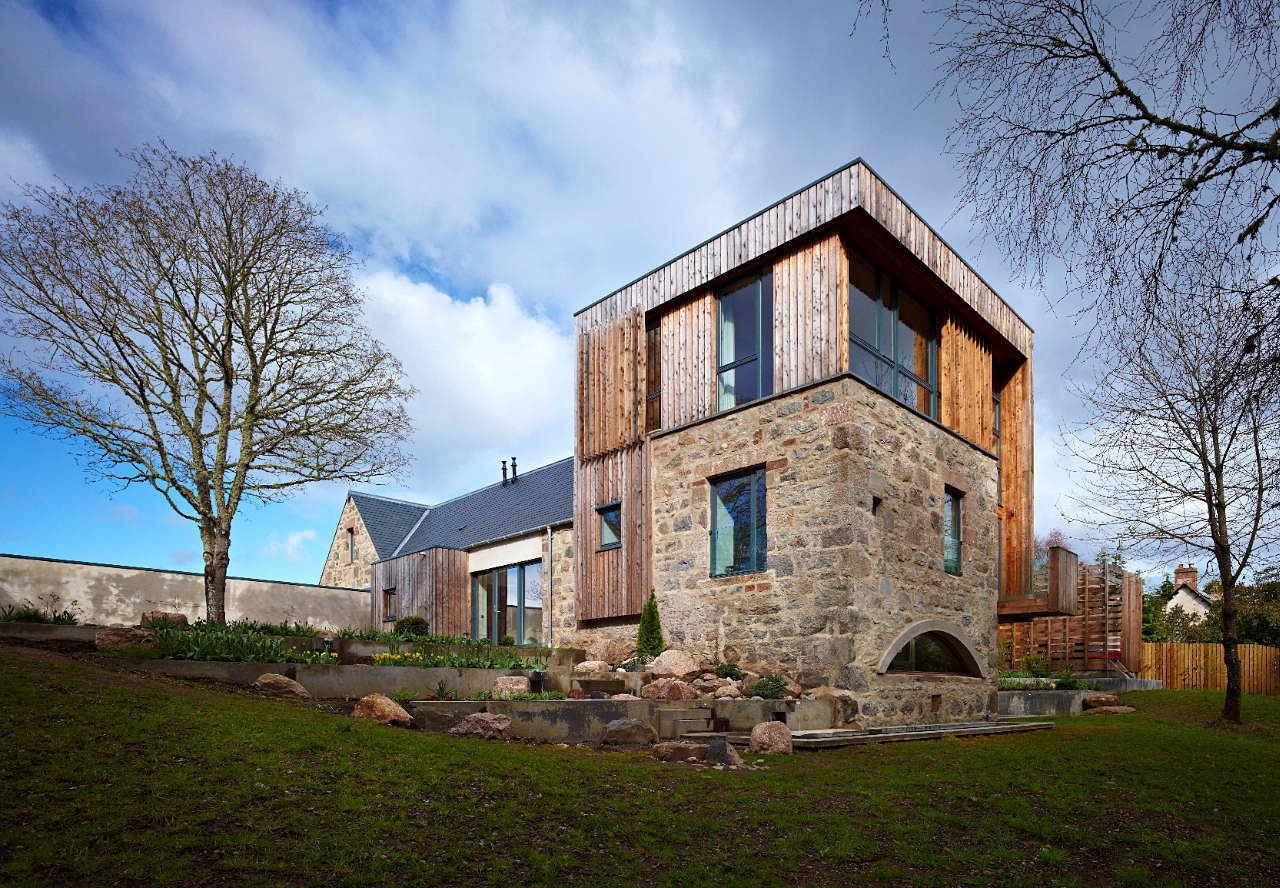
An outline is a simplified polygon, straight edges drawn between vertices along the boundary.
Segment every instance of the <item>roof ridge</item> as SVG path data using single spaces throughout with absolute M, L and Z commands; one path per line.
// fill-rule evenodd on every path
M 431 509 L 430 505 L 419 502 L 372 493 L 355 490 L 348 488 L 348 496 L 363 496 L 406 505 L 410 505 L 424 509 Z
M 483 491 L 498 487 L 511 486 L 511 481 L 506 482 L 495 482 L 466 492 L 446 500 L 441 501 L 430 506 L 429 510 L 436 510 L 450 503 L 466 498 Z M 549 469 L 567 461 L 571 461 L 575 457 L 571 455 L 525 472 L 518 477 L 522 478 Z

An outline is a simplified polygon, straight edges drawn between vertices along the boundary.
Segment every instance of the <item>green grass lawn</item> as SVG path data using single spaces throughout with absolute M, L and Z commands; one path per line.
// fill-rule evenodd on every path
M 1247 696 L 1245 715 L 1260 724 L 1251 730 L 1225 731 L 1204 727 L 1220 706 L 1221 694 L 1171 691 L 1130 694 L 1135 715 L 1060 720 L 1053 732 L 857 747 L 771 758 L 768 771 L 731 773 L 664 765 L 644 756 L 467 740 L 371 725 L 293 703 L 124 673 L 100 661 L 3 648 L 0 656 L 0 885 L 228 885 L 651 885 L 1280 885 L 1280 700 Z

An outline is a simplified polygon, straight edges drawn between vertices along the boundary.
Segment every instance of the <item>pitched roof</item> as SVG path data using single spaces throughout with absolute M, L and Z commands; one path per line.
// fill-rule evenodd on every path
M 428 510 L 428 506 L 372 494 L 349 491 L 349 496 L 354 502 L 377 553 L 379 559 L 389 558 L 400 543 L 410 532 Z
M 422 521 L 395 550 L 394 554 L 402 555 L 437 547 L 463 549 L 571 520 L 573 512 L 573 457 L 520 474 L 516 483 L 496 483 L 431 507 Z
M 1212 600 L 1210 596 L 1184 582 L 1175 589 L 1174 598 L 1180 593 L 1186 591 L 1188 595 L 1207 606 L 1212 605 Z

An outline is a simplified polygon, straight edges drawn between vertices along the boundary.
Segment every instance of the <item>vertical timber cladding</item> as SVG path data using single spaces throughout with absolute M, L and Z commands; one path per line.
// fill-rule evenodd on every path
M 833 234 L 778 259 L 773 266 L 774 344 L 774 391 L 781 392 L 833 375 L 848 367 L 848 258 L 839 235 Z
M 395 591 L 398 617 L 417 615 L 426 618 L 433 634 L 468 636 L 471 631 L 471 594 L 468 567 L 468 553 L 464 550 L 433 548 L 373 564 L 372 592 L 374 629 L 382 626 L 384 593 L 389 590 Z
M 585 461 L 579 461 L 575 467 L 574 533 L 576 552 L 577 620 L 639 615 L 645 601 L 649 584 L 649 511 L 647 477 L 648 442 L 643 442 Z M 600 552 L 598 505 L 621 502 L 621 546 Z
M 671 428 L 710 415 L 713 411 L 715 367 L 715 296 L 709 291 L 704 291 L 661 315 L 660 326 L 661 428 Z
M 948 313 L 941 323 L 938 366 L 939 380 L 939 420 L 950 429 L 988 450 L 995 452 L 992 362 L 991 348 L 974 329 L 953 313 Z
M 1001 587 L 1000 598 L 1024 597 L 1032 593 L 1033 533 L 1033 398 L 1031 365 L 1029 360 L 1021 363 L 1004 384 L 1001 393 L 1000 450 Z
M 647 392 L 646 332 L 643 312 L 634 311 L 591 328 L 580 329 L 577 336 L 578 361 L 577 374 L 577 452 L 580 461 L 639 442 L 645 433 L 645 411 Z

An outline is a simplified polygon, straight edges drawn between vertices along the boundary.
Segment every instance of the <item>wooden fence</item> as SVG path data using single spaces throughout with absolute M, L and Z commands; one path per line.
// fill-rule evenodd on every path
M 1226 691 L 1226 669 L 1223 659 L 1223 645 L 1215 643 L 1143 643 L 1142 648 L 1142 666 L 1139 674 L 1141 678 L 1162 680 L 1165 688 L 1180 689 L 1201 689 Z M 1251 644 L 1240 644 L 1238 648 L 1241 662 L 1243 693 L 1280 695 L 1280 648 Z

